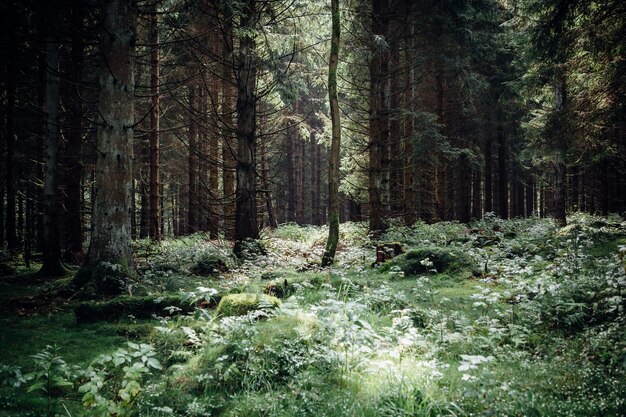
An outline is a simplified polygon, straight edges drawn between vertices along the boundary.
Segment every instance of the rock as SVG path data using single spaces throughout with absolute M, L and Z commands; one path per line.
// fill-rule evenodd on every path
M 278 298 L 283 298 L 287 297 L 293 293 L 294 289 L 289 283 L 286 278 L 283 280 L 275 280 L 270 282 L 265 286 L 264 291 L 265 294 L 277 297 Z
M 261 307 L 268 308 L 275 308 L 279 307 L 281 303 L 279 299 L 273 296 L 264 294 L 240 293 L 238 294 L 230 294 L 223 297 L 220 302 L 217 309 L 217 314 L 223 316 L 239 316 L 258 309 Z
M 402 246 L 399 242 L 393 242 L 389 243 L 384 243 L 376 247 L 376 260 L 373 265 L 375 265 L 383 263 L 388 260 L 400 255 L 404 253 Z

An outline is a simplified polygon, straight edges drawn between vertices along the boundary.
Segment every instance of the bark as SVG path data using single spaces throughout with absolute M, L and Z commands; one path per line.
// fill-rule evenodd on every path
M 388 184 L 388 151 L 384 148 L 388 146 L 389 129 L 388 122 L 389 115 L 386 98 L 388 79 L 388 65 L 387 54 L 384 47 L 375 40 L 371 42 L 370 84 L 369 99 L 370 103 L 369 138 L 369 201 L 370 216 L 369 227 L 371 233 L 378 236 L 385 231 L 386 225 L 384 220 L 386 215 L 385 207 Z M 388 29 L 388 19 L 384 0 L 373 0 L 372 11 L 372 33 L 386 42 Z
M 187 233 L 193 233 L 198 230 L 197 217 L 197 157 L 197 141 L 195 109 L 196 109 L 196 87 L 194 82 L 189 87 L 189 117 L 190 115 L 188 134 L 189 153 L 188 158 L 188 222 Z
M 5 226 L 7 247 L 11 253 L 17 251 L 19 244 L 16 231 L 16 197 L 15 174 L 15 130 L 16 94 L 16 77 L 17 71 L 16 64 L 17 58 L 16 41 L 15 13 L 14 6 L 10 5 L 7 10 L 7 47 L 5 67 L 6 93 L 6 127 L 5 125 L 6 145 L 5 176 L 6 192 L 6 211 Z
M 236 183 L 235 220 L 235 252 L 241 255 L 242 245 L 246 239 L 259 239 L 259 231 L 257 222 L 255 154 L 256 142 L 256 82 L 257 74 L 256 51 L 256 42 L 251 32 L 255 31 L 256 0 L 246 0 L 243 8 L 243 12 L 240 18 L 241 28 L 247 31 L 240 40 L 240 46 L 237 58 L 237 81 L 238 85 L 237 108 L 237 150 Z
M 80 84 L 82 80 L 84 45 L 82 39 L 83 10 L 81 6 L 73 4 L 71 11 L 71 20 L 73 28 L 71 42 L 71 66 L 70 75 L 72 84 L 69 93 L 69 107 L 67 141 L 65 152 L 65 191 L 66 197 L 65 206 L 66 210 L 65 217 L 65 250 L 71 260 L 82 259 L 83 249 L 83 231 L 81 215 L 82 203 L 82 176 L 83 172 L 82 155 L 82 127 L 83 109 L 80 97 Z
M 108 0 L 105 6 L 101 38 L 101 50 L 104 57 L 99 81 L 100 89 L 98 108 L 100 119 L 98 130 L 97 153 L 94 192 L 93 232 L 86 261 L 73 281 L 74 286 L 81 288 L 94 279 L 98 295 L 121 292 L 125 288 L 126 278 L 132 270 L 130 228 L 131 191 L 133 150 L 134 98 L 135 16 L 130 0 Z
M 60 100 L 59 85 L 59 42 L 56 36 L 56 10 L 50 9 L 48 15 L 52 21 L 50 31 L 46 38 L 47 49 L 46 54 L 46 64 L 47 68 L 46 81 L 46 125 L 44 195 L 44 209 L 43 213 L 44 239 L 42 266 L 37 274 L 47 277 L 56 277 L 64 275 L 66 271 L 61 262 L 60 237 L 58 223 L 57 191 L 58 171 L 59 137 L 59 104 Z
M 413 154 L 412 138 L 414 133 L 414 117 L 404 119 L 404 170 L 403 175 L 404 211 L 405 209 L 404 221 L 405 225 L 410 226 L 414 224 L 417 218 L 418 209 L 416 204 L 417 200 L 416 191 L 420 188 L 416 183 L 416 177 L 415 158 Z M 405 49 L 404 60 L 404 65 L 409 67 L 404 76 L 405 93 L 404 108 L 413 113 L 415 102 L 415 72 L 414 65 L 411 64 L 412 58 L 410 51 L 415 49 L 415 23 L 411 23 L 410 34 L 410 45 Z M 406 91 L 410 92 L 407 95 Z
M 261 160 L 261 180 L 263 188 L 264 196 L 265 203 L 268 216 L 268 223 L 270 228 L 274 229 L 278 227 L 274 211 L 272 199 L 271 189 L 271 185 L 269 179 L 267 163 L 267 158 L 265 145 L 263 141 L 260 143 L 260 147 L 259 151 Z
M 341 128 L 340 119 L 340 112 L 338 100 L 337 83 L 337 71 L 340 37 L 340 21 L 339 0 L 331 0 L 332 28 L 328 84 L 332 129 L 331 148 L 329 158 L 328 191 L 328 200 L 329 214 L 328 219 L 329 229 L 329 233 L 321 264 L 324 266 L 331 266 L 334 262 L 339 236 L 339 187 L 340 165 Z
M 526 217 L 530 217 L 534 215 L 534 200 L 535 194 L 534 185 L 534 181 L 531 177 L 527 183 L 525 189 L 526 193 L 525 200 L 525 213 Z
M 151 99 L 150 124 L 150 237 L 157 242 L 161 240 L 161 213 L 159 193 L 160 187 L 160 169 L 159 162 L 160 157 L 159 130 L 160 120 L 159 116 L 160 104 L 159 78 L 160 76 L 160 59 L 158 21 L 158 2 L 154 0 L 150 14 L 150 30 L 149 41 L 151 53 L 150 56 L 150 77 Z
M 324 220 L 322 215 L 321 206 L 321 200 L 322 190 L 321 183 L 322 175 L 321 171 L 322 161 L 321 154 L 322 146 L 316 143 L 315 148 L 316 153 L 315 156 L 315 164 L 317 168 L 316 173 L 315 180 L 314 215 L 316 225 L 321 225 Z
M 234 129 L 234 115 L 235 83 L 233 71 L 235 67 L 233 50 L 233 17 L 231 8 L 226 8 L 226 12 L 223 18 L 224 23 L 222 47 L 222 58 L 223 64 L 221 68 L 222 74 L 221 114 L 222 122 L 222 167 L 223 217 L 222 215 L 224 233 L 227 239 L 234 239 L 235 199 L 235 154 L 236 150 L 233 138 Z
M 389 143 L 390 163 L 389 167 L 390 173 L 389 189 L 390 201 L 390 211 L 393 216 L 400 215 L 403 211 L 403 197 L 402 193 L 403 177 L 403 158 L 402 151 L 400 103 L 400 87 L 402 74 L 400 63 L 400 54 L 399 41 L 395 39 L 391 41 L 391 65 L 392 71 L 390 83 L 390 97 L 391 117 L 389 123 Z
M 294 158 L 294 154 L 295 128 L 292 127 L 288 130 L 285 156 L 287 164 L 287 190 L 288 196 L 287 219 L 288 222 L 296 222 L 296 202 L 295 181 Z
M 557 134 L 557 153 L 554 160 L 554 174 L 555 178 L 554 189 L 554 216 L 559 225 L 566 226 L 566 204 L 565 181 L 566 166 L 565 165 L 565 122 L 567 101 L 565 79 L 563 74 L 558 74 L 555 87 L 555 110 L 557 114 L 559 128 Z
M 299 132 L 299 128 L 295 128 L 297 133 L 294 137 L 295 150 L 295 179 L 295 219 L 298 224 L 304 224 L 304 143 L 303 138 L 300 137 Z M 298 110 L 296 110 L 296 116 L 298 114 Z M 296 109 L 299 107 L 296 104 Z
M 504 124 L 503 120 L 499 120 L 497 129 L 498 129 L 498 189 L 499 187 L 498 196 L 499 208 L 498 213 L 502 219 L 508 219 L 508 190 L 507 167 L 507 150 L 506 137 L 504 129 Z
M 491 126 L 491 121 L 489 118 L 487 122 L 486 135 L 484 149 L 485 168 L 484 169 L 484 208 L 487 213 L 493 212 L 493 163 L 492 158 L 493 142 Z

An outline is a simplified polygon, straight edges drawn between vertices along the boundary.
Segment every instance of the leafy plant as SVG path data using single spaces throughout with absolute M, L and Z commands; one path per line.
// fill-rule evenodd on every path
M 99 356 L 93 365 L 88 368 L 84 373 L 85 382 L 79 387 L 79 392 L 83 394 L 82 400 L 84 406 L 104 417 L 115 416 L 126 416 L 132 414 L 134 405 L 142 390 L 141 384 L 145 376 L 150 374 L 154 370 L 163 369 L 160 363 L 156 358 L 156 352 L 151 345 L 128 342 L 128 349 L 121 348 L 111 354 Z
M 73 386 L 69 379 L 70 377 L 70 370 L 67 364 L 58 353 L 60 349 L 56 346 L 47 345 L 45 349 L 31 356 L 35 363 L 35 370 L 25 375 L 25 380 L 29 382 L 27 392 L 42 392 L 47 398 L 47 408 L 46 415 L 52 416 L 52 405 L 53 397 L 57 395 L 57 390 Z

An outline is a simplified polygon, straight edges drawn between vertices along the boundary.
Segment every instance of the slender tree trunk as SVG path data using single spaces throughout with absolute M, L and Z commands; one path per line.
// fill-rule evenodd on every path
M 58 223 L 57 191 L 58 169 L 59 137 L 59 104 L 60 100 L 59 85 L 59 42 L 56 36 L 56 16 L 57 10 L 49 9 L 49 16 L 52 20 L 50 31 L 46 39 L 47 48 L 46 57 L 47 66 L 46 85 L 46 144 L 44 190 L 44 209 L 43 213 L 44 233 L 44 241 L 42 263 L 39 275 L 47 277 L 55 277 L 64 275 L 66 271 L 61 262 L 60 237 Z
M 252 34 L 244 33 L 240 40 L 240 48 L 238 53 L 237 72 L 238 91 L 237 104 L 237 151 L 236 184 L 235 227 L 235 253 L 241 254 L 243 242 L 248 239 L 258 239 L 259 231 L 257 222 L 255 161 L 256 141 L 256 82 L 257 76 L 256 49 L 256 42 Z M 240 22 L 242 30 L 254 31 L 255 27 L 256 5 L 256 0 L 246 0 Z
M 328 220 L 329 228 L 329 233 L 324 253 L 321 264 L 325 267 L 333 264 L 339 237 L 339 192 L 340 158 L 341 129 L 337 87 L 337 72 L 340 38 L 340 17 L 339 0 L 331 0 L 332 28 L 328 84 L 332 129 L 331 148 L 329 160 L 328 202 L 329 212 Z
M 150 237 L 157 242 L 161 240 L 161 213 L 159 193 L 160 187 L 160 160 L 160 134 L 159 130 L 160 124 L 160 93 L 159 89 L 160 65 L 159 35 L 158 24 L 158 1 L 153 1 L 150 13 L 150 30 L 149 41 L 151 53 L 150 58 L 150 75 L 151 97 L 150 126 Z
M 100 93 L 98 109 L 101 118 L 98 130 L 97 158 L 96 163 L 93 231 L 86 262 L 73 280 L 75 287 L 80 288 L 93 279 L 98 289 L 98 294 L 111 294 L 120 293 L 125 287 L 126 282 L 125 278 L 132 270 L 130 227 L 131 192 L 133 151 L 134 97 L 135 17 L 130 0 L 109 0 L 105 5 L 101 43 L 101 49 L 104 60 L 100 76 Z M 112 269 L 111 264 L 119 265 Z

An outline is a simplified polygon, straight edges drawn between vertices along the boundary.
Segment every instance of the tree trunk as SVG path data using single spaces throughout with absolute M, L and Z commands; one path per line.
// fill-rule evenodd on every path
M 507 162 L 506 136 L 504 130 L 504 121 L 499 119 L 497 128 L 498 130 L 498 184 L 499 190 L 498 194 L 499 200 L 499 214 L 502 219 L 508 219 L 508 195 Z
M 132 271 L 130 228 L 131 191 L 133 150 L 134 98 L 135 17 L 130 0 L 109 0 L 105 5 L 101 49 L 104 61 L 99 81 L 100 93 L 98 108 L 101 123 L 98 127 L 98 137 L 95 182 L 93 232 L 86 261 L 72 282 L 77 288 L 81 288 L 90 281 L 94 281 L 99 295 L 120 293 L 125 288 L 127 275 Z
M 233 20 L 232 9 L 225 7 L 224 23 L 222 47 L 222 58 L 223 64 L 221 68 L 222 74 L 221 114 L 222 122 L 222 188 L 223 196 L 222 200 L 223 214 L 222 218 L 224 234 L 227 239 L 234 239 L 235 201 L 235 145 L 232 137 L 236 132 L 234 125 L 234 115 L 235 83 L 233 71 L 235 69 L 233 41 Z
M 329 217 L 328 215 L 329 233 L 324 253 L 321 264 L 325 267 L 333 265 L 339 237 L 339 190 L 341 129 L 337 87 L 337 71 L 340 36 L 340 21 L 339 0 L 331 0 L 332 28 L 328 84 L 332 130 L 331 149 L 329 159 L 328 189 L 329 193 L 328 197 Z
M 55 277 L 64 275 L 66 271 L 61 262 L 60 237 L 58 225 L 57 189 L 58 171 L 59 136 L 59 104 L 60 100 L 59 87 L 59 42 L 56 36 L 56 17 L 57 10 L 49 9 L 49 16 L 52 21 L 46 40 L 47 49 L 46 54 L 47 69 L 46 80 L 46 141 L 44 191 L 44 209 L 43 213 L 44 239 L 42 266 L 37 274 L 47 277 Z
M 567 103 L 565 79 L 563 74 L 558 74 L 555 87 L 555 110 L 559 119 L 559 130 L 557 133 L 557 154 L 554 161 L 554 173 L 555 177 L 554 192 L 554 216 L 559 225 L 566 226 L 566 204 L 565 181 L 566 166 L 565 165 L 565 116 L 565 107 Z
M 388 123 L 389 115 L 386 98 L 388 81 L 388 61 L 385 46 L 378 43 L 375 38 L 371 43 L 370 84 L 369 99 L 370 109 L 369 132 L 369 195 L 370 217 L 369 226 L 370 232 L 376 236 L 384 232 L 386 228 L 385 218 L 386 214 L 385 206 L 388 186 L 388 173 L 389 163 L 387 150 L 389 135 L 389 127 Z M 388 33 L 388 17 L 385 2 L 381 0 L 372 0 L 372 19 L 371 26 L 372 34 L 386 42 Z
M 485 131 L 486 137 L 485 136 L 484 155 L 485 164 L 484 173 L 484 211 L 487 213 L 493 212 L 493 174 L 492 156 L 493 142 L 491 126 L 491 120 L 488 119 Z
M 15 126 L 16 100 L 17 46 L 15 21 L 16 21 L 14 6 L 10 5 L 7 9 L 7 47 L 5 67 L 6 93 L 6 169 L 5 173 L 6 193 L 6 214 L 5 225 L 7 246 L 10 252 L 14 252 L 18 250 L 19 243 L 17 238 L 16 227 L 16 197 L 15 174 Z
M 159 193 L 160 187 L 159 159 L 160 155 L 159 132 L 160 120 L 159 116 L 160 104 L 159 78 L 160 66 L 159 34 L 158 27 L 158 6 L 159 2 L 153 0 L 149 18 L 150 20 L 150 33 L 149 41 L 151 53 L 150 57 L 150 75 L 151 97 L 150 126 L 150 237 L 157 242 L 161 240 L 161 214 Z
M 237 108 L 237 151 L 236 184 L 235 227 L 235 252 L 240 255 L 242 250 L 242 244 L 246 239 L 259 239 L 259 231 L 257 222 L 255 154 L 256 142 L 256 82 L 257 74 L 256 51 L 256 41 L 251 33 L 247 32 L 242 34 L 237 60 L 237 81 L 238 85 Z M 242 30 L 254 31 L 255 27 L 256 5 L 256 0 L 246 0 L 240 20 Z
M 82 80 L 84 44 L 82 39 L 83 11 L 82 5 L 72 4 L 72 11 L 71 20 L 73 28 L 71 38 L 71 67 L 70 74 L 72 85 L 69 92 L 69 102 L 70 110 L 69 114 L 67 140 L 65 155 L 65 187 L 66 199 L 65 206 L 66 210 L 65 217 L 65 250 L 68 258 L 74 260 L 81 259 L 83 252 L 83 231 L 81 215 L 82 203 L 82 176 L 83 172 L 82 159 L 82 122 L 83 114 L 82 101 L 80 97 L 80 85 Z
M 197 154 L 196 119 L 195 111 L 196 107 L 196 85 L 192 82 L 189 86 L 189 115 L 188 142 L 189 146 L 188 165 L 188 222 L 187 233 L 195 233 L 198 229 L 197 214 Z

